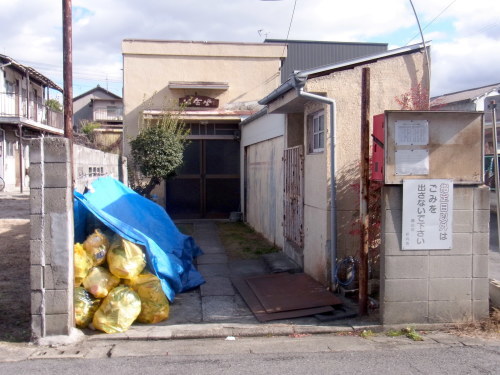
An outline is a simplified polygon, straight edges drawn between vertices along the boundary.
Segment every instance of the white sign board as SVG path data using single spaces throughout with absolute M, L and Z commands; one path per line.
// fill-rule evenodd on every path
M 425 179 L 417 180 L 403 180 L 402 250 L 440 250 L 452 248 L 452 227 L 453 205 L 453 181 L 446 179 Z
M 428 145 L 429 141 L 429 129 L 427 120 L 396 120 L 395 123 L 395 141 L 397 146 L 408 145 Z
M 429 175 L 429 154 L 428 150 L 424 149 L 417 149 L 413 150 L 395 150 L 395 175 Z

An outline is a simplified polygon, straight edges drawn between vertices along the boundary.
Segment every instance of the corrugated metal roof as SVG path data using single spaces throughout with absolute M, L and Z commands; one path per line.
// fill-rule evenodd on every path
M 324 65 L 336 63 L 370 55 L 386 51 L 388 45 L 384 43 L 359 43 L 337 42 L 307 41 L 272 39 L 266 39 L 264 43 L 286 44 L 288 51 L 281 70 L 281 83 L 285 82 L 294 71 L 308 69 Z
M 500 83 L 496 83 L 491 85 L 474 88 L 446 94 L 440 96 L 432 97 L 431 100 L 431 107 L 434 105 L 441 105 L 465 101 L 472 101 L 480 97 L 490 93 L 496 90 L 500 90 Z
M 20 71 L 24 73 L 28 73 L 30 77 L 49 87 L 57 90 L 63 93 L 63 89 L 56 84 L 51 80 L 33 68 L 19 63 L 10 57 L 5 55 L 0 54 L 0 58 L 4 63 L 8 63 Z

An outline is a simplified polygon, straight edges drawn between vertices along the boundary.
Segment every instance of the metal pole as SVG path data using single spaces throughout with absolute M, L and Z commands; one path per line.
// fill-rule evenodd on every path
M 64 136 L 69 139 L 70 153 L 70 158 L 71 180 L 73 185 L 73 124 L 72 118 L 73 114 L 72 99 L 73 95 L 72 78 L 72 0 L 63 0 L 63 67 L 64 89 Z
M 496 111 L 496 101 L 492 100 L 488 106 L 488 108 L 492 110 L 492 126 L 493 136 L 494 158 L 494 164 L 495 186 L 496 203 L 497 209 L 496 208 L 497 229 L 498 242 L 500 245 L 500 178 L 498 156 L 498 143 L 497 134 Z
M 416 10 L 413 4 L 412 0 L 409 0 L 410 3 L 414 13 L 419 30 L 421 36 L 422 42 L 424 48 L 424 52 L 426 60 L 428 71 L 427 70 L 428 76 L 428 83 L 430 89 L 431 79 L 431 71 L 430 62 L 426 45 L 422 29 L 419 20 Z
M 370 126 L 369 116 L 370 104 L 370 68 L 362 68 L 361 126 L 361 144 L 360 197 L 360 220 L 361 238 L 359 262 L 359 274 L 358 278 L 359 284 L 359 298 L 358 311 L 359 315 L 366 315 L 368 312 L 367 308 L 368 304 L 368 264 L 369 242 L 369 211 L 368 207 L 369 203 L 369 160 L 370 152 L 369 148 Z

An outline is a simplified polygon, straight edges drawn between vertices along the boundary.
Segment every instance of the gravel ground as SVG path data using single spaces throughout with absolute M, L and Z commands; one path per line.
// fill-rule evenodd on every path
M 0 341 L 28 341 L 30 337 L 30 261 L 29 238 L 30 229 L 29 220 L 29 198 L 27 194 L 22 195 L 2 194 L 0 198 Z

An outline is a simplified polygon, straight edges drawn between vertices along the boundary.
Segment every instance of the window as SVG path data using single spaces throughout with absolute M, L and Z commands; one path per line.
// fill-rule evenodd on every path
M 5 90 L 7 94 L 13 95 L 15 92 L 14 83 L 7 81 L 5 81 Z
M 308 130 L 309 138 L 309 152 L 311 153 L 322 152 L 324 149 L 325 131 L 324 133 L 324 112 L 318 112 L 311 116 L 311 118 L 308 124 L 309 128 Z
M 107 117 L 110 118 L 114 118 L 118 117 L 118 110 L 117 106 L 107 106 Z
M 15 142 L 13 142 L 7 141 L 6 148 L 6 156 L 14 157 Z

